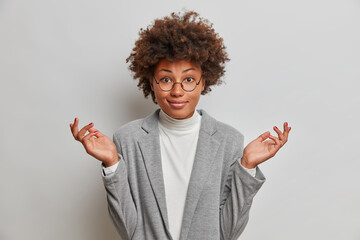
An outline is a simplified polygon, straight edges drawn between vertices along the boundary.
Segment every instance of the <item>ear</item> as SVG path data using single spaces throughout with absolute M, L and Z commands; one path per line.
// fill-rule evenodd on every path
M 153 80 L 154 82 L 153 78 L 150 78 L 149 81 L 151 88 L 152 91 L 154 91 L 153 86 Z
M 202 81 L 201 85 L 202 83 L 202 88 L 201 92 L 204 91 L 206 82 L 205 79 L 202 78 L 201 82 Z

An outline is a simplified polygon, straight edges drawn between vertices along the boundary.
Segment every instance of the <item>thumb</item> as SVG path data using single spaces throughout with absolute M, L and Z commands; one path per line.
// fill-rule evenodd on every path
M 98 130 L 94 128 L 90 128 L 88 131 L 91 133 L 95 133 L 96 137 L 101 137 L 105 135 L 103 134 Z
M 268 131 L 264 133 L 259 136 L 256 140 L 262 142 L 267 139 L 270 135 L 270 132 Z

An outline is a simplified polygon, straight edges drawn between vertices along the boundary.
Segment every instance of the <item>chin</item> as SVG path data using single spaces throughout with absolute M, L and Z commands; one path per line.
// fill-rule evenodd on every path
M 175 119 L 183 119 L 190 118 L 192 115 L 194 111 L 188 111 L 181 109 L 173 110 L 175 109 L 168 110 L 170 109 L 165 110 L 163 109 L 164 112 L 171 117 Z

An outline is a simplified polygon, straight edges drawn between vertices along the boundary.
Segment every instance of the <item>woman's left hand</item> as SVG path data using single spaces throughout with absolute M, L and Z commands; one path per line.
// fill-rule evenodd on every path
M 278 136 L 279 137 L 272 136 L 269 131 L 262 134 L 257 138 L 248 144 L 245 148 L 243 152 L 243 156 L 241 160 L 241 164 L 246 168 L 250 169 L 254 168 L 258 165 L 267 160 L 273 157 L 283 145 L 287 142 L 289 133 L 292 127 L 289 127 L 287 121 L 284 124 L 284 130 L 282 133 L 275 125 L 274 129 Z

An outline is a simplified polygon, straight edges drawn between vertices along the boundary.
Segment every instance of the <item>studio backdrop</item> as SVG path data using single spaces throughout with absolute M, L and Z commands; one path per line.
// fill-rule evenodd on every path
M 102 182 L 100 162 L 86 154 L 82 145 L 74 140 L 70 132 L 69 124 L 78 116 L 81 126 L 93 122 L 95 127 L 110 137 L 122 125 L 132 120 L 146 116 L 159 107 L 145 98 L 133 79 L 126 62 L 141 28 L 146 28 L 156 18 L 161 18 L 174 12 L 192 9 L 211 22 L 224 41 L 231 61 L 227 65 L 223 85 L 213 87 L 212 92 L 202 97 L 198 106 L 220 121 L 230 124 L 244 134 L 246 144 L 267 130 L 274 134 L 273 126 L 281 127 L 286 120 L 292 128 L 288 143 L 275 157 L 260 166 L 267 180 L 254 199 L 248 224 L 240 239 L 247 240 L 319 240 L 360 240 L 359 119 L 360 97 L 359 93 L 360 67 L 360 2 L 356 0 L 309 0 L 297 1 L 277 0 L 241 1 L 184 0 L 180 1 L 66 0 L 62 1 L 46 0 L 0 0 L 0 193 L 0 240 L 59 240 L 68 239 L 81 240 L 120 239 L 108 215 L 105 189 Z

